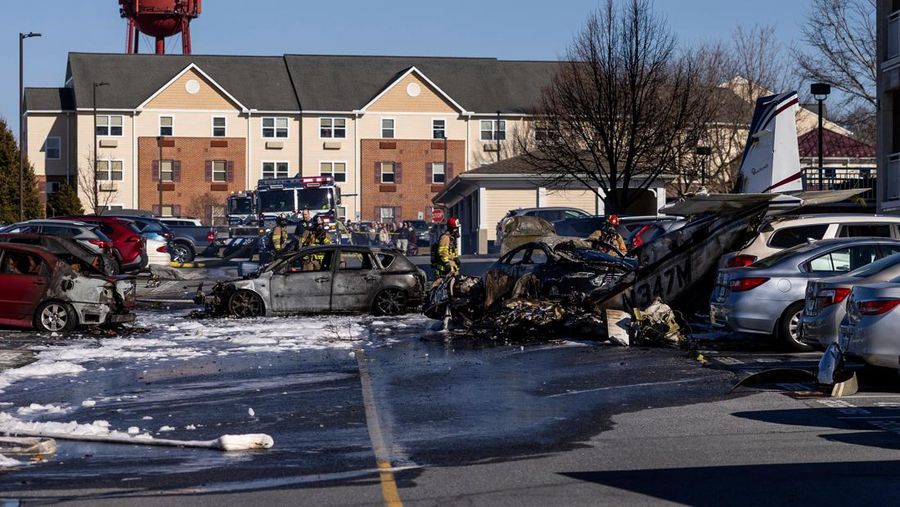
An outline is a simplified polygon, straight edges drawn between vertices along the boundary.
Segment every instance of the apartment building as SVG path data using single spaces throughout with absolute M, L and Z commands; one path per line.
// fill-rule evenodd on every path
M 76 186 L 89 209 L 96 174 L 99 206 L 107 208 L 140 208 L 166 215 L 192 214 L 207 217 L 221 213 L 227 194 L 254 187 L 260 178 L 326 174 L 334 177 L 344 196 L 337 213 L 354 220 L 403 220 L 429 217 L 433 198 L 455 175 L 510 155 L 514 134 L 529 131 L 534 107 L 557 65 L 553 62 L 502 61 L 497 59 L 289 55 L 269 57 L 179 55 L 70 54 L 63 88 L 26 88 L 25 149 L 45 190 L 50 194 L 64 181 Z

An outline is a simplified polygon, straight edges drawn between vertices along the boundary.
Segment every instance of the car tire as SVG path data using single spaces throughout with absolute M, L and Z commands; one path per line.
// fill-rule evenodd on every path
M 812 347 L 804 343 L 799 340 L 799 322 L 804 306 L 804 302 L 800 301 L 792 304 L 786 309 L 777 322 L 776 333 L 776 337 L 779 342 L 784 345 L 790 350 L 799 352 L 812 350 Z
M 257 293 L 247 290 L 237 290 L 229 296 L 227 306 L 229 315 L 239 318 L 250 318 L 263 316 L 265 313 L 265 307 L 262 299 Z
M 67 303 L 56 301 L 47 301 L 38 306 L 34 316 L 34 328 L 42 332 L 48 332 L 65 333 L 73 330 L 78 324 L 78 319 L 77 314 L 72 306 Z
M 376 296 L 373 303 L 372 313 L 375 315 L 399 315 L 405 312 L 407 308 L 407 295 L 405 291 L 398 289 L 385 289 Z
M 176 242 L 172 244 L 171 258 L 173 262 L 191 262 L 195 259 L 196 255 L 191 245 L 183 242 Z

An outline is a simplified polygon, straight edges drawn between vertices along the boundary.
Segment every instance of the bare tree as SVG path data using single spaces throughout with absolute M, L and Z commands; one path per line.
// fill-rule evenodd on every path
M 660 176 L 678 166 L 684 154 L 695 147 L 714 117 L 714 101 L 709 100 L 710 83 L 701 56 L 694 51 L 679 51 L 674 37 L 665 22 L 653 13 L 651 4 L 646 0 L 632 0 L 619 7 L 609 0 L 596 13 L 592 14 L 569 48 L 557 74 L 542 95 L 540 123 L 545 134 L 537 149 L 526 150 L 525 159 L 552 183 L 576 181 L 597 191 L 610 213 L 626 210 L 640 190 L 647 189 Z
M 875 20 L 876 0 L 813 0 L 809 15 L 803 29 L 804 40 L 812 48 L 806 51 L 796 50 L 795 55 L 802 72 L 802 77 L 810 81 L 826 82 L 841 93 L 829 99 L 835 105 L 831 108 L 839 119 L 848 119 L 857 124 L 856 133 L 864 133 L 873 129 L 876 104 L 876 24 Z
M 112 202 L 117 194 L 117 189 L 113 189 L 111 186 L 114 182 L 108 180 L 99 173 L 98 168 L 94 167 L 94 157 L 93 153 L 89 153 L 85 156 L 83 166 L 78 169 L 77 174 L 77 185 L 79 188 L 79 194 L 87 202 L 86 211 L 91 214 L 97 215 Z M 108 167 L 100 167 L 104 171 L 111 171 L 112 169 Z

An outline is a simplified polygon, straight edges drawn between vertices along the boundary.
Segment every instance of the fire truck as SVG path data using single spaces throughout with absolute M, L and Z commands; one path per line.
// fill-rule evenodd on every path
M 235 192 L 227 198 L 226 216 L 229 227 L 254 223 L 257 219 L 255 210 L 256 206 L 256 191 L 247 191 Z
M 290 178 L 268 178 L 259 180 L 256 190 L 250 193 L 253 204 L 253 219 L 246 219 L 230 225 L 230 237 L 235 238 L 247 238 L 260 236 L 260 229 L 269 229 L 273 227 L 278 216 L 282 215 L 289 219 L 290 225 L 295 225 L 299 214 L 304 210 L 309 210 L 311 217 L 323 216 L 325 222 L 333 227 L 337 220 L 336 210 L 341 203 L 340 189 L 331 177 L 307 177 L 298 176 Z M 235 205 L 239 205 L 238 198 L 235 198 Z

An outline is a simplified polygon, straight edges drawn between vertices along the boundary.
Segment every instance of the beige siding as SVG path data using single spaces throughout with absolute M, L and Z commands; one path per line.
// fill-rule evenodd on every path
M 408 112 L 457 112 L 455 107 L 440 96 L 437 91 L 432 88 L 424 81 L 414 74 L 410 74 L 397 83 L 367 109 L 370 111 L 393 112 L 403 111 Z M 420 93 L 416 96 L 411 96 L 407 91 L 407 87 L 413 83 L 419 86 Z
M 566 189 L 560 190 L 548 190 L 546 191 L 545 207 L 572 207 L 581 209 L 589 213 L 596 213 L 596 205 L 597 197 L 595 193 L 589 190 Z
M 297 136 L 302 144 L 302 150 L 299 154 L 302 162 L 302 172 L 304 176 L 316 176 L 320 174 L 320 165 L 322 161 L 337 162 L 346 162 L 346 181 L 337 183 L 341 190 L 342 194 L 357 194 L 356 149 L 354 131 L 356 127 L 356 121 L 351 116 L 331 115 L 324 116 L 346 118 L 346 138 L 340 139 L 320 138 L 320 115 L 304 115 L 300 120 L 300 127 Z M 348 196 L 342 198 L 342 206 L 346 208 L 346 216 L 355 222 L 359 200 L 359 196 Z M 291 136 L 295 137 L 292 130 Z M 327 142 L 329 147 L 325 148 Z
M 105 192 L 100 196 L 101 204 L 114 204 L 121 205 L 126 208 L 135 208 L 134 190 L 136 182 L 133 143 L 133 120 L 131 114 L 119 112 L 108 112 L 100 110 L 97 115 L 123 116 L 123 136 L 98 136 L 98 142 L 108 141 L 115 143 L 116 147 L 97 147 L 97 156 L 98 160 L 122 160 L 124 169 L 123 180 L 114 183 L 115 190 L 111 192 Z M 84 185 L 93 182 L 89 174 L 92 169 L 94 119 L 91 113 L 79 113 L 77 120 L 77 158 L 74 162 L 78 172 L 82 174 L 78 179 L 79 193 L 86 211 L 90 211 L 88 199 L 86 195 L 92 185 Z
M 192 69 L 181 76 L 147 104 L 145 108 L 156 109 L 201 109 L 222 110 L 233 109 L 237 106 L 219 91 L 217 87 Z M 189 93 L 186 88 L 187 83 L 193 79 L 200 84 L 198 93 Z
M 75 135 L 73 113 L 61 113 L 41 114 L 29 114 L 25 122 L 27 146 L 27 156 L 33 167 L 36 175 L 62 176 L 74 166 L 73 162 L 75 155 L 71 141 Z M 57 137 L 60 141 L 60 159 L 49 159 L 46 155 L 46 142 L 49 137 Z
M 510 210 L 522 208 L 535 207 L 537 204 L 537 189 L 485 189 L 486 203 L 481 204 L 486 207 L 486 222 L 480 226 L 487 229 L 488 241 L 492 241 L 496 240 L 496 225 Z

